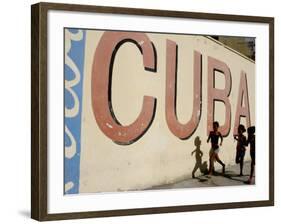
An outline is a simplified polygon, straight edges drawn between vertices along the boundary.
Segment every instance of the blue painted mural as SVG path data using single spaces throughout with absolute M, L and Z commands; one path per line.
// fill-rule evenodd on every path
M 82 97 L 83 77 L 84 59 L 85 37 L 85 31 L 77 29 L 65 29 L 65 49 L 64 80 L 65 84 L 64 93 L 64 121 L 65 125 L 64 142 L 65 151 L 64 152 L 64 194 L 74 194 L 79 193 L 80 158 L 81 142 L 80 143 L 81 133 L 81 119 Z

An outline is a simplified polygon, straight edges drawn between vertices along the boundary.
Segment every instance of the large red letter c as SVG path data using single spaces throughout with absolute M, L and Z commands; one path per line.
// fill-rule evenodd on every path
M 142 109 L 136 120 L 131 124 L 127 126 L 123 126 L 116 118 L 113 111 L 111 100 L 111 79 L 114 60 L 116 53 L 122 44 L 126 42 L 133 42 L 139 49 L 143 56 L 143 63 L 146 70 L 152 71 L 156 71 L 156 61 L 155 57 L 156 53 L 154 51 L 153 45 L 147 35 L 143 33 L 125 32 L 117 32 L 107 31 L 102 36 L 96 50 L 94 57 L 92 68 L 92 106 L 95 118 L 98 125 L 102 132 L 116 143 L 125 145 L 133 143 L 141 137 L 149 128 L 153 120 L 156 107 L 156 98 L 149 96 L 143 96 L 143 102 Z

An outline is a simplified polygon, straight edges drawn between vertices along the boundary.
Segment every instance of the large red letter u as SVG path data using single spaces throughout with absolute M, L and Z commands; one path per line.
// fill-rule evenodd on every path
M 193 90 L 194 94 L 193 99 L 193 110 L 191 119 L 186 123 L 182 124 L 178 121 L 176 111 L 176 97 L 177 93 L 176 90 L 177 85 L 176 81 L 177 77 L 177 46 L 175 42 L 167 40 L 166 55 L 166 101 L 166 120 L 169 128 L 172 133 L 179 138 L 184 140 L 190 137 L 195 131 L 200 120 L 201 113 L 201 109 L 202 91 L 201 92 L 202 70 L 201 66 L 202 64 L 202 58 L 200 53 L 194 50 L 194 73 Z

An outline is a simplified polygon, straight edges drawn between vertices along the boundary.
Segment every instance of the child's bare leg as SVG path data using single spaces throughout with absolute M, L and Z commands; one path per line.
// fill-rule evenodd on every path
M 208 174 L 211 174 L 212 172 L 213 167 L 212 164 L 212 156 L 210 156 L 209 161 L 209 170 Z
M 252 160 L 251 164 L 251 168 L 250 177 L 249 181 L 251 182 L 253 177 L 255 165 L 255 164 Z
M 214 166 L 214 162 L 215 156 L 214 158 L 214 153 L 212 153 L 210 157 L 210 161 L 208 162 L 210 162 L 209 167 L 209 174 L 210 176 L 213 172 Z
M 243 176 L 243 171 L 244 159 L 241 159 L 240 162 L 240 176 Z
M 245 183 L 249 184 L 252 184 L 252 181 L 254 172 L 255 164 L 253 160 L 252 159 L 251 166 L 250 176 L 247 182 Z
M 220 159 L 217 153 L 215 156 L 215 158 L 220 165 L 222 165 L 222 169 L 223 167 L 222 172 L 225 173 L 225 165 Z

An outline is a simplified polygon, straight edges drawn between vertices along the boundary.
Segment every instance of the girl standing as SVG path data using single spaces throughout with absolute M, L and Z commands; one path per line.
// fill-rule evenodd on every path
M 240 164 L 240 175 L 238 176 L 243 176 L 243 169 L 245 153 L 246 149 L 245 146 L 247 145 L 247 141 L 245 136 L 243 134 L 246 130 L 244 126 L 245 125 L 240 124 L 238 127 L 238 135 L 234 135 L 234 139 L 237 140 L 236 153 L 236 157 L 235 162 L 238 164 Z
M 247 128 L 248 135 L 247 144 L 250 144 L 250 148 L 251 164 L 251 168 L 249 180 L 248 179 L 247 183 L 252 184 L 253 180 L 254 173 L 255 167 L 255 126 L 254 126 Z

